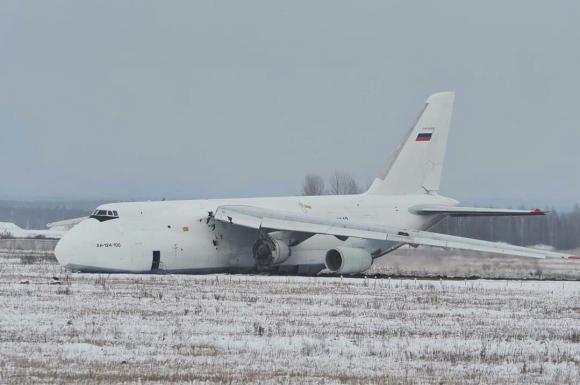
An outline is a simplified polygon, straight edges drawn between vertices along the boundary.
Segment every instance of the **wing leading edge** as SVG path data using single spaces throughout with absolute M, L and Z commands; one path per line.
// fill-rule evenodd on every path
M 232 205 L 219 207 L 214 215 L 215 219 L 222 222 L 249 228 L 282 231 L 290 231 L 315 234 L 322 234 L 388 241 L 414 245 L 423 245 L 471 251 L 476 251 L 515 256 L 543 259 L 547 258 L 568 259 L 580 259 L 580 257 L 554 252 L 474 239 L 417 230 L 409 230 L 380 225 L 337 220 L 318 217 L 306 214 L 250 206 Z

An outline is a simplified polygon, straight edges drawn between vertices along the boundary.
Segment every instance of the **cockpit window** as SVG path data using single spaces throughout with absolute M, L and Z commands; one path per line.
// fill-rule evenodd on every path
M 101 222 L 113 219 L 117 219 L 119 216 L 118 217 L 118 212 L 115 210 L 94 210 L 90 217 L 98 220 Z

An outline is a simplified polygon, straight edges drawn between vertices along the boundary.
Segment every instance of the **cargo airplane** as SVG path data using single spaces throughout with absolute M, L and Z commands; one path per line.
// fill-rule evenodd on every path
M 87 218 L 85 216 L 80 218 L 76 218 L 50 223 L 47 224 L 48 229 L 24 229 L 11 222 L 0 222 L 0 239 L 29 239 L 33 238 L 60 239 L 64 234 L 78 223 Z
M 325 268 L 337 274 L 354 274 L 366 271 L 376 259 L 406 244 L 431 246 L 535 258 L 580 258 L 560 253 L 435 233 L 427 230 L 447 216 L 463 217 L 474 216 L 528 216 L 545 215 L 545 211 L 460 207 L 458 201 L 438 194 L 454 99 L 454 92 L 442 92 L 430 96 L 416 121 L 391 159 L 366 192 L 354 195 L 313 196 L 116 203 L 101 205 L 86 219 L 67 232 L 57 245 L 55 253 L 61 265 L 72 271 L 144 273 L 155 272 L 190 273 L 245 272 L 271 272 L 293 274 L 316 274 Z

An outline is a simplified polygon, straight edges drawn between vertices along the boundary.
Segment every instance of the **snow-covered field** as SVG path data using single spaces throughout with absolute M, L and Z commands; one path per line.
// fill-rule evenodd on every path
M 0 260 L 0 383 L 15 384 L 60 383 L 96 383 L 107 384 L 136 383 L 319 384 L 576 384 L 580 383 L 580 282 L 462 281 L 281 277 L 230 275 L 189 276 L 173 275 L 90 275 L 65 273 L 52 261 L 2 256 Z
M 367 274 L 378 274 L 395 276 L 418 277 L 445 277 L 460 278 L 471 277 L 495 279 L 517 279 L 580 280 L 580 263 L 574 260 L 550 259 L 541 259 L 501 256 L 485 253 L 448 250 L 438 248 L 420 247 L 416 249 L 409 247 L 403 247 L 376 260 Z M 560 251 L 572 255 L 580 255 L 580 250 Z

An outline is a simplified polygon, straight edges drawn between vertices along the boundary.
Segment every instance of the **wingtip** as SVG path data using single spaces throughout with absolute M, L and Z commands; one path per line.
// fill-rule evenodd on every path
M 566 259 L 573 260 L 580 260 L 580 256 L 568 256 L 568 258 Z

